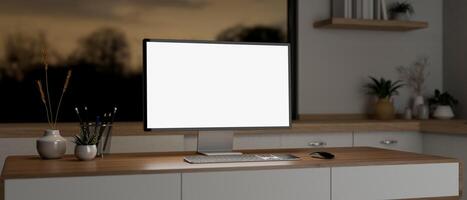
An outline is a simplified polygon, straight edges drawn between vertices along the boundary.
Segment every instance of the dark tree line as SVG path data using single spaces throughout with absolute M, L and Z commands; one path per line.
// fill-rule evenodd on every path
M 5 39 L 4 46 L 4 57 L 0 64 L 0 92 L 4 95 L 0 95 L 0 122 L 46 122 L 45 111 L 40 101 L 38 92 L 34 84 L 35 80 L 44 78 L 44 69 L 42 63 L 42 49 L 47 47 L 52 63 L 49 67 L 49 78 L 52 103 L 57 103 L 53 97 L 58 98 L 67 69 L 63 66 L 72 67 L 73 74 L 68 91 L 62 104 L 62 111 L 59 117 L 59 121 L 77 121 L 73 107 L 86 105 L 95 113 L 109 112 L 114 105 L 120 109 L 116 120 L 125 121 L 140 121 L 142 117 L 142 74 L 132 74 L 126 73 L 131 55 L 129 44 L 124 32 L 114 28 L 100 28 L 79 40 L 78 47 L 69 55 L 64 56 L 49 43 L 45 34 L 41 33 L 35 35 L 20 33 L 8 35 Z M 280 28 L 261 26 L 246 27 L 242 26 L 235 26 L 222 31 L 215 40 L 226 41 L 265 42 L 286 42 L 286 36 Z
M 246 27 L 239 25 L 227 29 L 223 31 L 218 35 L 216 39 L 220 41 L 226 41 L 249 42 L 264 42 L 268 43 L 287 42 L 287 37 L 285 33 L 279 28 L 268 26 L 258 26 Z
M 77 121 L 73 108 L 77 106 L 87 106 L 96 113 L 109 112 L 114 105 L 119 106 L 119 120 L 141 120 L 142 116 L 141 93 L 141 76 L 137 74 L 127 74 L 125 70 L 129 67 L 130 53 L 128 40 L 123 32 L 113 28 L 101 28 L 80 39 L 77 47 L 69 56 L 63 56 L 51 46 L 42 32 L 36 35 L 31 34 L 19 33 L 9 35 L 5 38 L 4 47 L 4 58 L 0 65 L 0 90 L 4 95 L 0 95 L 0 122 L 31 121 L 46 121 L 44 109 L 40 102 L 38 91 L 34 84 L 35 79 L 44 79 L 44 70 L 42 58 L 42 50 L 47 47 L 49 56 L 49 79 L 52 104 L 56 103 L 62 87 L 66 72 L 68 67 L 72 68 L 73 73 L 69 88 L 62 105 L 62 110 L 60 117 L 61 121 Z

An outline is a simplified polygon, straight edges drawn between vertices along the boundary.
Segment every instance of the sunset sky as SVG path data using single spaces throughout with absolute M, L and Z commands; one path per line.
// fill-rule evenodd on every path
M 37 34 L 41 32 L 45 33 L 52 49 L 56 49 L 62 56 L 66 56 L 77 47 L 79 39 L 101 27 L 111 27 L 119 29 L 125 32 L 131 47 L 131 65 L 133 71 L 138 71 L 141 63 L 141 44 L 142 38 L 202 39 L 213 39 L 220 31 L 235 25 L 272 25 L 280 27 L 286 27 L 287 0 L 31 0 L 0 0 L 0 60 L 4 54 L 3 46 L 5 35 L 19 33 Z

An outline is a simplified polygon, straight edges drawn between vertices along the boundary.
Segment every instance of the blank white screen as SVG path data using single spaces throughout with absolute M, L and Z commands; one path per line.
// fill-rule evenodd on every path
M 289 127 L 289 59 L 288 46 L 284 45 L 215 44 L 205 43 L 160 42 L 151 41 L 146 43 L 146 111 L 147 129 L 185 128 L 219 128 L 272 127 Z

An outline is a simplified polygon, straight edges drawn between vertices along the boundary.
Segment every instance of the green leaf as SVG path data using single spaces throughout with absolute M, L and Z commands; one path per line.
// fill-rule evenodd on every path
M 379 80 L 373 77 L 369 76 L 371 82 L 366 84 L 365 86 L 368 90 L 367 92 L 368 94 L 377 96 L 380 98 L 387 98 L 398 94 L 398 89 L 399 89 L 405 85 L 401 83 L 403 82 L 399 80 L 398 80 L 394 82 L 392 80 L 388 80 L 382 77 Z

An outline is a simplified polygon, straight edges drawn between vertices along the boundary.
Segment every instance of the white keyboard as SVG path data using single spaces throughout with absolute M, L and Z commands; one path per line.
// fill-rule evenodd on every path
M 255 162 L 278 161 L 289 161 L 300 160 L 298 159 L 300 158 L 290 154 L 244 154 L 240 155 L 217 155 L 207 156 L 203 155 L 187 156 L 183 159 L 187 162 L 193 164 L 216 163 L 223 163 L 246 162 Z

